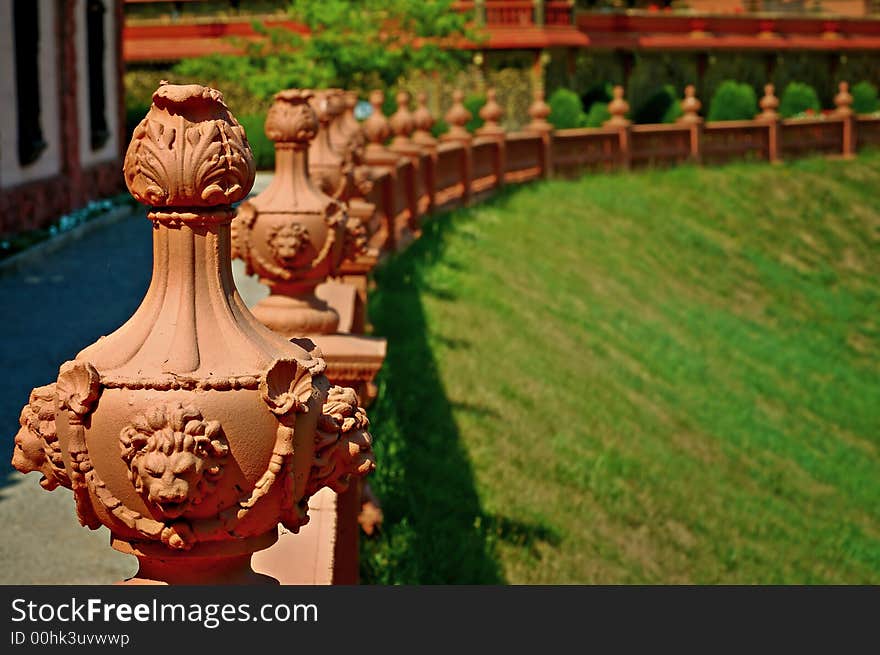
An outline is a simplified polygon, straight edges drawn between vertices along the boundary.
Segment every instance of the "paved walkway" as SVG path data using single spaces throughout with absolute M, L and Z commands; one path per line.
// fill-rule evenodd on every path
M 19 414 L 32 388 L 55 380 L 60 363 L 75 357 L 78 351 L 119 327 L 140 304 L 149 282 L 152 256 L 150 224 L 140 210 L 121 221 L 98 228 L 14 273 L 0 274 L 0 368 L 0 473 L 0 584 L 102 584 L 115 582 L 136 572 L 136 560 L 110 549 L 108 529 L 91 531 L 78 525 L 71 493 L 63 487 L 49 493 L 39 487 L 40 474 L 20 475 L 8 463 L 11 458 Z M 244 276 L 238 261 L 233 267 L 240 293 L 249 305 L 266 293 L 263 287 Z M 271 176 L 260 174 L 255 189 L 264 188 Z

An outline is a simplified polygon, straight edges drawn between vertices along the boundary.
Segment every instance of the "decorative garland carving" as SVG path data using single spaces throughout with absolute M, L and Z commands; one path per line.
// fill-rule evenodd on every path
M 76 504 L 77 515 L 81 524 L 96 530 L 101 524 L 95 513 L 89 496 L 86 475 L 92 470 L 85 439 L 85 424 L 101 393 L 100 376 L 93 366 L 87 362 L 73 360 L 64 363 L 60 368 L 56 386 L 59 408 L 68 412 L 68 423 L 70 430 L 68 445 L 68 453 L 71 464 L 70 481 Z

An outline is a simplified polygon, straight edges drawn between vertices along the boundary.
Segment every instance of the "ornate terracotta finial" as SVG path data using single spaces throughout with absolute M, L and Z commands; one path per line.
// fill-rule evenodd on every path
M 613 88 L 613 98 L 608 106 L 608 110 L 611 116 L 603 125 L 610 127 L 624 127 L 629 125 L 630 121 L 625 117 L 630 108 L 628 103 L 624 97 L 624 88 L 618 85 Z
M 484 125 L 476 131 L 481 135 L 499 137 L 505 134 L 504 128 L 500 125 L 500 121 L 503 115 L 503 110 L 501 106 L 497 101 L 497 95 L 494 87 L 491 87 L 486 91 L 487 101 L 479 111 L 479 115 L 484 121 Z
M 531 120 L 526 129 L 533 132 L 544 133 L 548 133 L 552 131 L 553 127 L 547 120 L 551 112 L 549 105 L 545 101 L 545 93 L 543 87 L 537 87 L 534 92 L 533 97 L 533 101 L 528 110 Z
M 355 147 L 362 149 L 367 143 L 361 125 L 355 117 L 354 110 L 358 102 L 358 95 L 356 91 L 346 91 L 338 90 L 339 101 L 342 107 L 341 111 L 331 124 L 330 139 L 333 146 L 338 152 L 346 152 L 352 147 L 352 143 L 356 142 Z
M 685 96 L 680 105 L 683 112 L 682 116 L 678 118 L 677 122 L 685 124 L 692 124 L 701 123 L 702 119 L 698 113 L 701 107 L 701 103 L 695 94 L 695 87 L 692 85 L 687 85 L 685 89 Z
M 764 85 L 764 95 L 761 99 L 759 105 L 762 111 L 756 118 L 765 121 L 774 121 L 779 119 L 779 115 L 777 111 L 779 104 L 779 99 L 775 96 L 773 83 Z
M 229 111 L 220 92 L 199 85 L 162 85 L 154 95 L 152 107 L 134 131 L 124 162 L 124 178 L 133 196 L 151 206 L 154 260 L 152 281 L 140 308 L 120 329 L 90 345 L 61 367 L 55 383 L 35 389 L 22 415 L 12 463 L 20 472 L 40 471 L 47 489 L 61 485 L 72 489 L 80 522 L 91 529 L 107 526 L 115 549 L 137 556 L 140 566 L 135 582 L 192 584 L 263 581 L 250 568 L 250 554 L 275 542 L 279 521 L 294 532 L 307 521 L 309 494 L 320 486 L 341 487 L 374 467 L 365 414 L 340 390 L 331 390 L 321 357 L 270 332 L 249 313 L 232 283 L 230 252 L 231 205 L 246 196 L 254 180 L 254 163 L 244 131 Z M 337 437 L 328 440 L 325 432 L 342 401 L 354 423 L 332 424 Z M 293 130 L 289 138 L 300 139 L 301 130 Z
M 333 198 L 342 199 L 346 192 L 346 188 L 352 185 L 353 163 L 350 156 L 334 147 L 331 139 L 332 127 L 344 110 L 344 105 L 340 89 L 328 89 L 316 92 L 310 100 L 310 104 L 315 112 L 320 126 L 316 137 L 311 143 L 309 151 L 309 173 L 322 191 Z
M 314 185 L 309 173 L 309 144 L 318 132 L 318 118 L 310 103 L 314 95 L 311 91 L 292 89 L 277 93 L 266 119 L 266 133 L 276 144 L 276 169 L 274 179 L 263 192 L 242 204 L 233 224 L 233 254 L 245 262 L 249 274 L 256 274 L 272 293 L 253 307 L 253 313 L 264 325 L 287 337 L 336 332 L 339 320 L 338 313 L 315 295 L 316 286 L 336 272 L 343 259 L 354 257 L 363 250 L 365 239 L 362 226 L 348 219 L 346 207 L 321 191 Z
M 153 104 L 146 118 L 136 127 L 127 152 L 124 170 L 126 184 L 136 200 L 154 207 L 196 207 L 229 205 L 242 199 L 252 187 L 255 173 L 252 154 L 242 129 L 227 108 L 219 91 L 197 85 L 173 85 L 163 82 L 152 96 Z M 188 147 L 173 142 L 184 134 L 191 140 Z M 202 156 L 208 165 L 196 168 L 193 157 Z M 196 132 L 189 124 L 201 126 Z M 207 149 L 204 153 L 198 149 L 201 144 Z M 178 109 L 189 113 L 177 114 Z
M 853 102 L 853 98 L 849 91 L 849 87 L 848 82 L 842 81 L 838 85 L 839 93 L 834 97 L 835 109 L 834 114 L 837 116 L 849 116 L 853 115 L 853 111 L 852 106 Z
M 369 117 L 363 122 L 363 129 L 368 141 L 365 153 L 366 160 L 373 165 L 381 165 L 396 160 L 396 156 L 392 158 L 385 144 L 391 133 L 390 124 L 383 111 L 385 96 L 381 90 L 374 90 L 370 95 L 369 101 L 372 106 L 372 111 Z
M 424 92 L 420 92 L 417 97 L 417 107 L 413 115 L 415 127 L 415 131 L 412 137 L 413 141 L 420 145 L 431 146 L 436 145 L 436 141 L 431 132 L 435 120 L 428 107 L 428 95 Z
M 450 109 L 446 112 L 445 118 L 450 127 L 447 133 L 440 137 L 444 140 L 455 141 L 465 141 L 469 142 L 472 138 L 465 126 L 472 117 L 471 112 L 463 105 L 464 93 L 460 90 L 455 90 L 453 94 L 453 103 Z
M 412 142 L 410 137 L 415 128 L 415 120 L 412 113 L 409 109 L 410 96 L 408 92 L 402 90 L 396 95 L 397 110 L 390 119 L 390 125 L 395 136 L 391 147 L 411 146 Z

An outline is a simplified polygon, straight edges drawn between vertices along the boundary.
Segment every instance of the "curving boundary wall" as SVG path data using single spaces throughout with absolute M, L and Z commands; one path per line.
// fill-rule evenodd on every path
M 560 130 L 538 127 L 491 137 L 478 136 L 469 141 L 442 141 L 434 146 L 422 146 L 421 165 L 415 167 L 402 155 L 397 172 L 384 168 L 374 170 L 375 188 L 369 199 L 376 207 L 378 221 L 382 226 L 373 244 L 386 251 L 403 247 L 418 230 L 419 218 L 432 210 L 445 210 L 465 205 L 485 197 L 503 185 L 550 177 L 576 177 L 588 172 L 663 166 L 686 163 L 719 164 L 737 161 L 761 161 L 776 162 L 816 154 L 851 158 L 863 147 L 880 147 L 880 117 L 850 115 L 815 118 L 703 122 L 648 125 L 628 125 Z

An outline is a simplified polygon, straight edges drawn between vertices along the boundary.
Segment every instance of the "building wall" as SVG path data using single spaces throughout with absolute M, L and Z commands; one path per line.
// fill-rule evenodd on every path
M 104 24 L 106 50 L 104 60 L 104 76 L 106 83 L 107 120 L 110 138 L 99 150 L 92 150 L 89 140 L 89 89 L 87 49 L 87 30 L 82 18 L 85 13 L 86 0 L 75 0 L 76 34 L 77 70 L 84 73 L 77 76 L 77 100 L 78 120 L 80 131 L 80 160 L 84 166 L 115 159 L 118 155 L 120 138 L 119 112 L 114 110 L 120 101 L 120 90 L 116 82 L 117 68 L 119 64 L 119 54 L 114 47 L 116 41 L 117 17 L 112 10 L 112 3 L 108 3 Z
M 40 95 L 43 138 L 48 145 L 36 161 L 24 167 L 19 165 L 18 157 L 16 83 L 15 74 L 15 47 L 13 31 L 13 3 L 9 1 L 0 2 L 0 117 L 0 188 L 6 188 L 20 184 L 53 176 L 61 172 L 61 146 L 59 117 L 59 101 L 57 72 L 58 46 L 56 35 L 56 2 L 52 0 L 33 0 L 39 3 L 39 51 Z
M 0 236 L 46 226 L 62 215 L 86 204 L 89 200 L 117 193 L 124 188 L 121 170 L 123 128 L 121 35 L 122 0 L 105 0 L 105 48 L 104 52 L 105 112 L 109 137 L 99 149 L 92 150 L 90 135 L 87 39 L 85 20 L 85 0 L 38 0 L 40 30 L 39 51 L 41 114 L 41 126 L 46 148 L 35 162 L 23 167 L 18 164 L 18 120 L 16 108 L 15 58 L 12 5 L 11 0 L 1 0 L 0 5 L 0 144 Z

